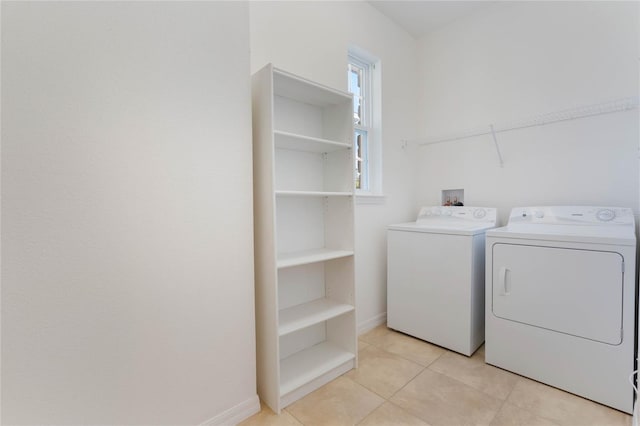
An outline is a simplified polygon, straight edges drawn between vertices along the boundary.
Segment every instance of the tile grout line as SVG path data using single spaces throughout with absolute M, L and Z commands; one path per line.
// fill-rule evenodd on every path
M 443 350 L 439 355 L 426 365 L 423 364 L 413 359 L 408 358 L 402 354 L 391 352 L 387 350 L 383 347 L 372 343 L 364 342 L 366 343 L 388 353 L 399 357 L 405 360 L 412 362 L 425 368 L 427 368 L 439 359 L 443 355 L 448 352 L 451 352 L 448 349 L 438 346 L 426 341 L 420 341 L 422 342 L 434 346 Z M 417 339 L 407 335 L 406 336 Z
M 509 402 L 512 405 L 516 407 L 521 410 L 523 410 L 534 416 L 548 420 L 555 424 L 559 424 L 555 420 L 541 415 L 536 413 L 531 410 Z M 513 393 L 520 382 L 521 382 L 525 379 L 532 380 L 527 378 L 516 373 L 510 372 L 518 377 L 518 379 L 516 383 L 510 391 L 503 403 L 507 403 L 510 397 Z M 495 367 L 503 371 L 509 371 L 503 369 L 499 367 Z
M 388 403 L 391 404 L 397 408 L 410 415 L 430 425 L 430 423 L 426 421 L 426 420 L 419 416 L 400 406 L 392 401 L 389 400 Z
M 486 395 L 502 401 L 506 402 L 514 390 L 517 384 L 512 387 L 504 399 L 489 393 L 482 389 L 475 388 L 469 384 L 464 382 L 459 379 L 448 374 L 444 372 L 440 372 L 433 369 L 429 368 L 430 371 L 440 374 L 449 378 L 459 383 L 476 390 Z M 519 382 L 524 377 L 517 374 L 504 369 L 500 369 L 500 370 L 517 376 Z M 483 365 L 494 367 L 490 364 L 487 364 L 486 361 L 482 361 Z M 455 354 L 455 352 L 449 351 L 447 351 Z
M 281 410 L 281 411 L 285 411 L 290 415 L 299 423 L 303 426 L 305 426 L 305 424 L 291 412 L 288 409 L 288 407 L 286 407 Z
M 395 392 L 394 391 L 393 395 L 386 401 L 398 408 L 409 414 L 414 417 L 419 419 L 427 424 L 430 424 L 427 420 L 423 418 L 416 413 L 414 413 L 394 403 L 391 399 L 392 398 L 412 382 L 425 371 L 429 367 L 423 367 L 423 369 L 403 386 Z
M 382 403 L 378 405 L 368 413 L 361 419 L 356 424 L 360 423 L 380 407 L 387 401 L 386 398 L 371 390 L 365 386 L 359 383 L 351 378 L 346 376 L 347 373 L 344 373 L 344 374 L 340 376 L 345 378 L 351 381 L 356 385 L 361 387 L 365 390 L 372 393 L 377 396 L 381 398 L 383 401 Z
M 384 402 L 368 414 L 359 422 L 356 424 L 360 424 L 374 412 L 381 407 L 385 402 L 391 404 L 409 414 L 421 420 L 426 422 L 427 421 L 418 416 L 408 411 L 394 403 L 391 400 L 395 395 L 403 389 L 410 383 L 414 380 L 429 367 L 419 363 L 414 360 L 406 358 L 402 355 L 387 351 L 386 349 L 373 343 L 370 343 L 365 341 L 365 343 L 378 349 L 389 355 L 394 356 L 417 365 L 421 367 L 420 371 L 409 380 L 402 386 L 392 394 L 388 398 L 380 395 L 373 390 L 369 390 L 384 399 Z M 440 354 L 432 361 L 427 365 L 430 365 L 442 356 L 446 351 Z M 369 389 L 363 385 L 362 385 L 365 389 Z M 357 383 L 355 380 L 351 379 L 352 380 Z
M 491 426 L 498 415 L 501 412 L 518 383 L 521 379 L 519 376 L 518 379 L 514 385 L 509 391 L 499 408 L 494 414 L 492 418 L 489 423 L 489 426 Z M 487 365 L 492 365 L 486 363 L 486 352 L 485 354 L 485 359 L 483 359 L 484 364 Z M 485 342 L 482 344 L 484 345 L 487 343 Z M 505 371 L 507 370 L 502 370 Z
M 426 370 L 448 378 L 457 382 L 461 385 L 478 392 L 501 401 L 499 407 L 493 414 L 489 423 L 490 424 L 494 421 L 498 414 L 502 409 L 507 400 L 515 388 L 515 384 L 510 390 L 504 400 L 500 398 L 488 393 L 481 389 L 478 389 L 454 377 L 449 376 L 448 374 L 439 372 L 431 368 L 430 367 L 447 353 L 456 353 L 448 349 L 435 345 L 434 346 L 444 349 L 443 351 L 426 366 L 417 363 L 413 360 L 406 358 L 402 355 L 390 352 L 374 343 L 364 342 L 379 349 L 391 355 L 395 355 L 406 360 L 423 366 L 422 370 L 416 374 L 413 378 L 391 395 L 386 401 L 393 404 L 391 399 L 399 392 L 412 382 Z M 488 365 L 485 360 L 481 360 L 483 364 Z M 427 421 L 419 416 L 415 416 L 424 421 Z M 422 341 L 428 344 L 433 345 L 432 343 L 424 341 Z M 411 338 L 417 339 L 412 336 L 406 335 Z M 394 404 L 396 406 L 404 410 L 403 408 Z M 394 332 L 388 328 L 392 334 Z M 405 335 L 404 333 L 400 333 L 398 334 Z M 472 359 L 470 355 L 468 359 Z
M 399 392 L 403 389 L 409 384 L 413 381 L 427 369 L 427 367 L 423 367 L 420 371 L 396 391 L 387 399 L 387 401 L 392 402 L 391 399 L 392 398 Z
M 359 420 L 355 424 L 360 425 L 374 413 L 387 403 L 391 404 L 395 407 L 412 416 L 428 423 L 426 419 L 415 413 L 400 406 L 391 399 L 413 382 L 427 370 L 432 373 L 445 377 L 456 382 L 460 385 L 494 398 L 500 400 L 500 404 L 492 414 L 488 423 L 489 425 L 493 425 L 499 415 L 504 409 L 507 403 L 514 407 L 540 419 L 546 420 L 556 424 L 556 420 L 511 402 L 510 399 L 514 394 L 516 387 L 525 381 L 530 381 L 544 385 L 550 386 L 543 383 L 492 365 L 486 362 L 486 355 L 472 359 L 473 356 L 466 357 L 471 361 L 480 365 L 485 365 L 514 375 L 518 378 L 514 385 L 509 390 L 504 398 L 491 394 L 448 374 L 434 369 L 436 363 L 449 353 L 458 356 L 458 353 L 421 340 L 387 328 L 387 331 L 381 335 L 383 337 L 382 342 L 386 341 L 385 337 L 390 334 L 397 334 L 406 336 L 430 346 L 438 348 L 442 350 L 434 359 L 424 365 L 400 354 L 389 351 L 379 344 L 372 343 L 359 339 L 360 343 L 366 344 L 366 347 L 358 352 L 364 352 L 378 350 L 391 357 L 411 363 L 420 367 L 416 374 L 411 377 L 408 381 L 394 392 L 388 398 L 382 395 L 354 379 L 346 376 L 346 372 L 340 376 L 347 378 L 355 385 L 375 395 L 381 399 L 381 403 L 376 406 Z M 290 406 L 281 410 L 281 414 L 285 412 L 295 421 L 300 425 L 304 426 L 306 425 L 289 410 Z M 598 405 L 603 405 L 594 402 L 590 401 Z M 369 349 L 370 345 L 374 349 Z M 580 399 L 585 399 L 577 395 Z M 312 422 L 317 419 L 313 418 Z M 568 392 L 557 389 L 563 392 Z
M 499 413 L 500 413 L 504 406 L 507 401 L 506 399 L 504 400 L 502 400 L 502 402 L 499 408 L 496 410 L 491 419 L 489 422 L 489 426 L 491 426 Z
M 440 347 L 445 350 L 441 354 L 436 357 L 417 374 L 403 386 L 391 395 L 387 401 L 393 403 L 390 398 L 392 398 L 420 375 L 427 369 L 432 372 L 443 376 L 455 381 L 460 384 L 468 388 L 482 393 L 483 394 L 501 401 L 500 405 L 491 418 L 490 423 L 495 419 L 498 414 L 502 409 L 504 405 L 515 388 L 515 386 L 509 390 L 509 392 L 504 399 L 500 398 L 488 393 L 484 390 L 476 388 L 454 377 L 448 375 L 448 374 L 439 372 L 430 367 L 434 364 L 446 354 L 449 353 L 456 353 L 448 349 Z M 394 356 L 395 355 L 408 361 L 416 363 L 415 361 L 404 357 L 403 355 L 392 353 L 374 343 L 364 342 Z M 481 359 L 483 365 L 488 365 L 484 359 Z M 387 329 L 391 333 L 395 332 L 393 330 Z M 416 338 L 412 336 L 405 335 L 414 339 Z M 432 343 L 424 341 L 426 343 L 433 345 Z M 471 359 L 472 355 L 467 358 Z M 398 333 L 404 335 L 404 333 Z

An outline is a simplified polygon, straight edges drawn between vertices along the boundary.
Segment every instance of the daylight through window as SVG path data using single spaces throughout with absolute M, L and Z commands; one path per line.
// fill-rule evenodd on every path
M 349 91 L 354 95 L 353 114 L 355 132 L 354 137 L 355 166 L 356 174 L 355 189 L 368 191 L 370 187 L 369 148 L 369 136 L 371 133 L 371 65 L 351 55 L 349 57 L 348 79 Z

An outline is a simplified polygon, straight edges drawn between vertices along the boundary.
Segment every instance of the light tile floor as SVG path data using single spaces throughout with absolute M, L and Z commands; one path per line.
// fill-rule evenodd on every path
M 263 405 L 261 412 L 242 422 L 240 426 L 328 425 L 332 426 L 353 425 L 379 426 L 412 425 L 450 426 L 459 425 L 533 425 L 604 426 L 631 425 L 631 416 L 618 411 L 489 365 L 484 363 L 484 346 L 470 358 L 380 326 L 361 336 L 359 340 L 359 368 L 349 372 L 290 405 L 279 416 Z

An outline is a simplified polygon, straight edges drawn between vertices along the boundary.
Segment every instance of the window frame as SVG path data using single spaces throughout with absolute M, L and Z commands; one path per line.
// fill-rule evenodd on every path
M 360 48 L 350 47 L 347 56 L 347 77 L 351 79 L 352 65 L 362 70 L 364 75 L 361 89 L 363 101 L 361 105 L 361 124 L 354 123 L 354 139 L 353 143 L 354 157 L 357 157 L 357 131 L 366 132 L 366 144 L 363 160 L 362 168 L 364 172 L 364 178 L 361 174 L 361 188 L 356 190 L 357 200 L 369 203 L 377 200 L 384 201 L 382 191 L 381 118 L 381 84 L 381 66 L 379 60 Z M 348 89 L 352 88 L 348 79 L 347 83 Z
M 348 58 L 349 86 L 351 86 L 351 79 L 355 69 L 359 74 L 359 88 L 360 94 L 358 95 L 350 91 L 355 99 L 358 99 L 359 109 L 358 121 L 357 123 L 354 114 L 354 149 L 356 176 L 356 191 L 361 192 L 370 192 L 370 188 L 369 145 L 369 136 L 371 133 L 371 96 L 372 92 L 371 87 L 371 69 L 372 65 L 349 53 Z M 358 169 L 360 172 L 358 176 Z

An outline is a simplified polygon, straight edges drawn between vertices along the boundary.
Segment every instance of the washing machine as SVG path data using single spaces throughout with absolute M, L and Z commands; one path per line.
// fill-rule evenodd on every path
M 486 237 L 486 328 L 485 359 L 488 363 L 584 397 L 628 413 L 632 413 L 633 391 L 628 379 L 634 368 L 636 236 L 632 209 L 612 207 L 562 207 L 529 207 L 512 209 L 507 226 L 488 231 Z
M 388 227 L 387 327 L 469 356 L 484 342 L 484 255 L 486 230 L 496 226 L 496 208 L 444 207 L 422 207 L 415 222 L 392 225 Z

